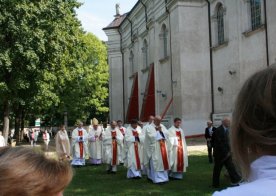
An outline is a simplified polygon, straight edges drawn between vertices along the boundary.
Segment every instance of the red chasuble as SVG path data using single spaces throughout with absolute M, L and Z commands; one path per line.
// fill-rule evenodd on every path
M 80 153 L 80 157 L 82 160 L 83 156 L 83 142 L 79 142 Z M 83 134 L 82 130 L 78 130 L 78 136 L 81 137 L 83 136 Z
M 112 156 L 112 164 L 110 165 L 117 165 L 117 143 L 116 139 L 113 139 L 112 139 L 112 153 L 113 151 Z M 114 137 L 115 138 L 116 136 L 116 131 L 112 132 L 111 131 L 112 138 Z
M 137 170 L 141 170 L 141 165 L 139 156 L 138 145 L 138 141 L 135 141 L 134 144 L 135 158 L 136 160 Z M 132 130 L 134 131 L 132 132 L 134 137 L 138 137 L 139 135 L 137 131 L 136 130 Z
M 181 133 L 180 131 L 176 131 L 176 135 L 178 140 L 177 153 L 177 172 L 183 172 L 184 163 L 183 156 L 184 158 L 183 146 L 182 142 Z
M 159 140 L 160 147 L 162 159 L 164 168 L 164 170 L 169 170 L 169 166 L 167 152 L 166 146 L 165 139 L 160 139 L 162 140 Z M 162 135 L 160 131 L 160 133 L 162 136 L 163 134 L 162 132 Z

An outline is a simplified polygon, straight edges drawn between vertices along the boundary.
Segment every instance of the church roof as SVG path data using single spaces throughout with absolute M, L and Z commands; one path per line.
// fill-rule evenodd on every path
M 103 30 L 111 29 L 114 28 L 118 28 L 123 21 L 126 17 L 128 13 L 125 13 L 125 14 L 117 16 L 115 16 L 115 18 L 108 26 L 103 28 Z

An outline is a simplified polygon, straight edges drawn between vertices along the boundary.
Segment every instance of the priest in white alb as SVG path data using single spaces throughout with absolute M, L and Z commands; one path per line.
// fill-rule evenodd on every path
M 144 135 L 140 126 L 138 126 L 138 121 L 134 119 L 130 121 L 131 125 L 126 129 L 125 140 L 125 147 L 126 157 L 124 165 L 128 168 L 127 174 L 127 178 L 137 178 L 135 179 L 141 178 L 141 172 L 143 164 L 142 155 L 143 157 L 143 148 L 142 148 L 144 140 Z
M 181 126 L 181 119 L 179 118 L 175 118 L 174 121 L 174 125 L 168 130 L 169 144 L 170 169 L 169 176 L 169 177 L 173 179 L 182 179 L 183 177 L 183 172 L 186 172 L 186 168 L 188 167 L 188 155 L 186 142 L 184 133 L 180 126 Z
M 78 123 L 78 127 L 72 131 L 72 149 L 73 159 L 71 163 L 71 165 L 76 166 L 84 166 L 85 164 L 85 158 L 88 151 L 87 145 L 88 135 L 87 131 L 83 128 L 83 124 L 84 123 L 80 122 Z
M 120 152 L 121 152 L 119 157 L 119 161 L 122 165 L 123 164 L 126 156 L 126 154 L 125 150 L 124 145 L 125 140 L 123 138 L 123 141 L 120 145 Z M 123 137 L 125 137 L 126 129 L 123 125 L 123 124 L 122 120 L 117 120 L 117 126 L 121 133 L 122 133 Z
M 99 126 L 98 121 L 96 118 L 93 118 L 91 125 L 89 127 L 88 140 L 89 158 L 89 162 L 94 165 L 98 165 L 102 163 L 102 134 L 103 130 L 101 126 Z
M 60 129 L 57 133 L 55 137 L 56 149 L 57 154 L 59 159 L 62 160 L 69 160 L 70 158 L 70 143 L 67 132 L 64 125 L 62 125 L 61 124 Z
M 148 179 L 152 180 L 153 183 L 163 184 L 169 180 L 168 175 L 168 173 L 170 165 L 169 161 L 167 145 L 168 145 L 168 138 L 166 134 L 167 130 L 165 126 L 161 124 L 161 118 L 160 116 L 156 116 L 154 120 L 154 122 L 147 126 L 146 130 L 145 130 L 144 153 L 144 165 L 147 167 Z
M 121 155 L 120 146 L 122 144 L 123 140 L 123 136 L 119 129 L 118 129 L 116 121 L 112 121 L 111 126 L 109 127 L 104 131 L 102 135 L 103 145 L 103 162 L 107 164 L 107 172 L 110 173 L 116 173 L 117 169 L 117 165 L 119 165 L 119 156 Z

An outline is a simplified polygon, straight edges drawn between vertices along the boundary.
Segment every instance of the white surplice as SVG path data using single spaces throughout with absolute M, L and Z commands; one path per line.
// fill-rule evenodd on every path
M 163 135 L 159 132 L 161 131 L 156 131 L 154 122 L 146 127 L 144 146 L 144 164 L 147 168 L 148 178 L 152 180 L 155 183 L 165 182 L 168 181 L 168 169 L 166 169 L 164 163 L 166 159 L 167 163 L 168 168 L 170 166 L 169 161 L 167 145 L 168 141 L 168 136 L 167 138 L 166 133 L 167 131 L 165 126 L 161 124 L 162 131 Z M 160 145 L 161 142 L 165 142 L 164 143 L 165 152 L 167 156 L 166 156 L 163 161 Z
M 88 152 L 87 143 L 88 138 L 88 134 L 86 130 L 83 128 L 77 128 L 72 131 L 72 149 L 73 159 L 71 163 L 73 165 L 78 165 L 80 166 L 85 165 L 85 157 Z
M 169 175 L 174 178 L 181 179 L 183 178 L 183 174 L 188 166 L 188 154 L 186 142 L 184 133 L 182 129 L 181 128 L 177 128 L 174 126 L 173 126 L 168 130 L 167 134 L 169 138 L 169 146 L 168 144 L 169 149 L 170 167 L 171 170 Z M 178 160 L 180 160 L 182 158 L 183 162 L 183 167 L 179 168 L 181 170 L 182 168 L 183 172 L 180 172 L 178 170 L 179 165 Z M 178 149 L 181 148 L 183 153 L 182 157 L 180 157 L 178 157 Z M 181 143 L 180 142 L 178 136 L 177 138 L 177 133 L 181 135 Z M 182 148 L 180 144 L 182 143 Z
M 93 126 L 90 125 L 89 127 L 88 140 L 89 144 L 88 145 L 90 159 L 90 163 L 93 164 L 101 164 L 102 160 L 102 134 L 103 130 L 102 127 L 98 126 L 96 130 L 95 130 Z
M 275 196 L 276 194 L 276 156 L 270 156 L 266 155 L 259 158 L 253 162 L 251 163 L 250 172 L 248 182 L 243 183 L 236 187 L 228 188 L 222 191 L 213 193 L 213 196 L 243 196 L 247 195 L 252 196 Z
M 120 147 L 122 143 L 124 138 L 122 134 L 118 128 L 113 129 L 110 127 L 109 127 L 102 133 L 103 147 L 103 162 L 107 164 L 108 164 L 108 168 L 112 169 L 112 171 L 116 171 L 117 170 L 116 165 L 119 165 L 119 158 L 121 154 Z M 113 155 L 113 145 L 112 132 L 116 132 L 116 137 L 115 139 L 117 143 L 117 150 L 116 148 L 117 153 L 115 156 L 115 154 Z M 112 164 L 113 156 L 115 157 L 116 157 L 116 164 L 114 165 Z
M 126 157 L 124 165 L 128 168 L 127 177 L 128 178 L 141 177 L 141 173 L 143 162 L 143 151 L 144 135 L 141 128 L 139 126 L 135 129 L 134 129 L 130 126 L 126 129 L 125 140 L 125 147 Z M 138 135 L 139 141 L 136 141 L 135 138 L 135 131 Z M 137 145 L 137 155 L 135 149 L 135 145 Z M 139 170 L 138 165 L 140 163 L 140 168 Z M 138 155 L 137 157 L 135 156 Z
M 66 156 L 70 156 L 70 143 L 67 132 L 66 130 L 62 131 L 63 130 L 59 130 L 56 135 L 55 137 L 56 149 L 57 154 L 59 158 L 65 158 Z

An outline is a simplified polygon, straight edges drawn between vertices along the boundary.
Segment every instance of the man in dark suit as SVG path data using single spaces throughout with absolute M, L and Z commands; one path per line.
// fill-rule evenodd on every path
M 211 185 L 215 188 L 218 188 L 220 184 L 220 179 L 219 181 L 221 171 L 223 166 L 226 168 L 230 177 L 232 185 L 238 185 L 241 180 L 241 178 L 239 174 L 238 174 L 232 161 L 230 150 L 229 139 L 229 135 L 230 119 L 225 117 L 222 121 L 222 125 L 216 129 L 215 133 L 213 134 L 214 142 L 214 159 L 213 180 L 213 185 Z
M 205 137 L 207 142 L 207 146 L 208 152 L 209 163 L 212 163 L 213 161 L 213 148 L 214 144 L 213 135 L 216 129 L 213 125 L 212 121 L 208 121 L 207 124 L 207 126 L 205 130 Z

